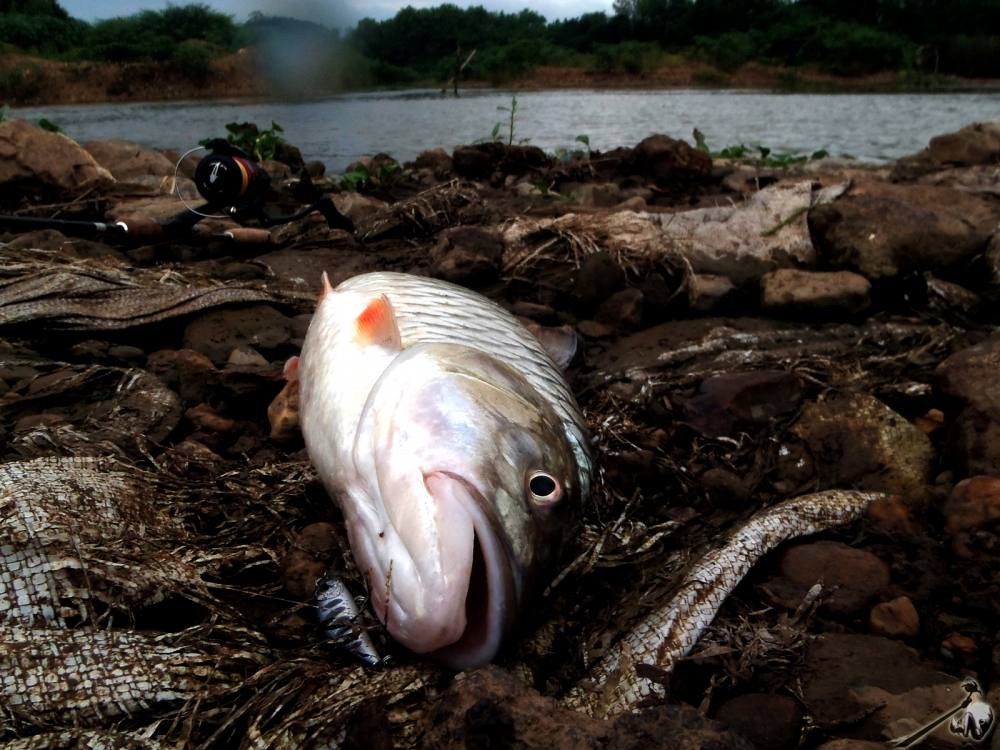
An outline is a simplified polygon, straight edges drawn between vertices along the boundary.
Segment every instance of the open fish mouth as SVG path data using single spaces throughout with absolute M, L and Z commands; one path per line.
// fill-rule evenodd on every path
M 512 562 L 503 533 L 499 532 L 495 522 L 488 510 L 491 506 L 476 487 L 462 477 L 446 472 L 435 472 L 425 476 L 425 483 L 433 496 L 446 491 L 466 495 L 466 509 L 472 519 L 473 533 L 471 566 L 464 593 L 465 627 L 459 639 L 431 653 L 434 659 L 454 669 L 465 669 L 488 662 L 496 655 L 516 608 L 516 594 L 514 590 Z
M 440 663 L 457 670 L 466 669 L 489 662 L 497 653 L 517 609 L 515 574 L 505 535 L 500 531 L 481 492 L 467 480 L 449 472 L 436 471 L 424 474 L 423 481 L 439 513 L 436 532 L 442 540 L 434 552 L 439 558 L 434 562 L 448 575 L 401 580 L 394 573 L 385 603 L 388 616 L 383 618 L 391 635 L 414 652 L 427 654 Z M 423 590 L 416 592 L 402 590 L 403 586 L 420 586 Z M 411 549 L 411 554 L 420 555 L 426 550 Z

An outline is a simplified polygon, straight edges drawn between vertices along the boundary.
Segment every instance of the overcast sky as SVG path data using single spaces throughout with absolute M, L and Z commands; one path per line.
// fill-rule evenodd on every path
M 360 18 L 369 17 L 380 19 L 393 16 L 399 9 L 408 5 L 416 7 L 431 7 L 441 4 L 443 0 L 279 0 L 270 2 L 266 0 L 201 0 L 205 5 L 234 16 L 237 21 L 243 21 L 253 10 L 272 15 L 283 15 L 318 22 L 330 26 L 342 27 L 353 26 Z M 610 11 L 614 0 L 472 0 L 450 0 L 459 6 L 482 5 L 491 10 L 514 12 L 529 7 L 550 19 L 573 17 L 592 11 Z M 167 6 L 169 0 L 60 0 L 60 4 L 74 17 L 89 20 L 128 15 L 144 9 L 161 9 Z M 185 4 L 185 0 L 175 0 L 174 4 Z

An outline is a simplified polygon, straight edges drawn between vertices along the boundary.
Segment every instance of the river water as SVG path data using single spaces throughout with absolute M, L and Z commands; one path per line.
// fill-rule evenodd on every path
M 923 148 L 931 136 L 951 131 L 975 121 L 1000 119 L 1000 93 L 876 94 L 793 94 L 738 90 L 655 90 L 651 91 L 553 90 L 518 92 L 514 141 L 525 141 L 549 151 L 580 146 L 575 136 L 586 135 L 592 148 L 602 150 L 634 144 L 652 132 L 661 132 L 693 142 L 692 129 L 700 128 L 712 150 L 739 143 L 765 145 L 773 150 L 809 153 L 823 148 L 836 157 L 850 157 L 869 162 L 892 160 Z M 201 138 L 224 135 L 226 122 L 249 121 L 268 127 L 273 120 L 284 128 L 286 140 L 298 146 L 307 160 L 321 159 L 329 170 L 340 171 L 357 157 L 382 151 L 407 161 L 424 149 L 440 146 L 447 148 L 489 138 L 496 122 L 507 137 L 509 114 L 497 108 L 510 105 L 512 92 L 499 90 L 470 90 L 457 99 L 431 91 L 357 93 L 301 102 L 246 102 L 242 101 L 99 104 L 16 109 L 12 115 L 33 119 L 46 116 L 77 140 L 123 138 L 154 147 L 184 149 L 196 146 Z

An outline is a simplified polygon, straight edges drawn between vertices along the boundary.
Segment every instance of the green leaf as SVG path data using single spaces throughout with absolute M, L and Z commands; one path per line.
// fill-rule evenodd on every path
M 38 126 L 46 131 L 58 133 L 64 132 L 62 128 L 57 124 L 43 117 L 38 120 Z
M 590 143 L 589 136 L 585 134 L 581 134 L 576 136 L 575 141 L 585 144 L 590 149 Z

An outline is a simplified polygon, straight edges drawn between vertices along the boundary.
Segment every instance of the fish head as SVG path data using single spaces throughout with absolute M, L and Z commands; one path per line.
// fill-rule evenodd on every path
M 355 558 L 368 575 L 372 605 L 392 636 L 413 651 L 426 654 L 459 670 L 491 661 L 522 613 L 525 601 L 546 579 L 580 507 L 581 474 L 564 425 L 552 407 L 516 369 L 472 347 L 434 342 L 402 350 L 378 380 L 363 409 L 354 449 L 356 513 L 346 513 Z

